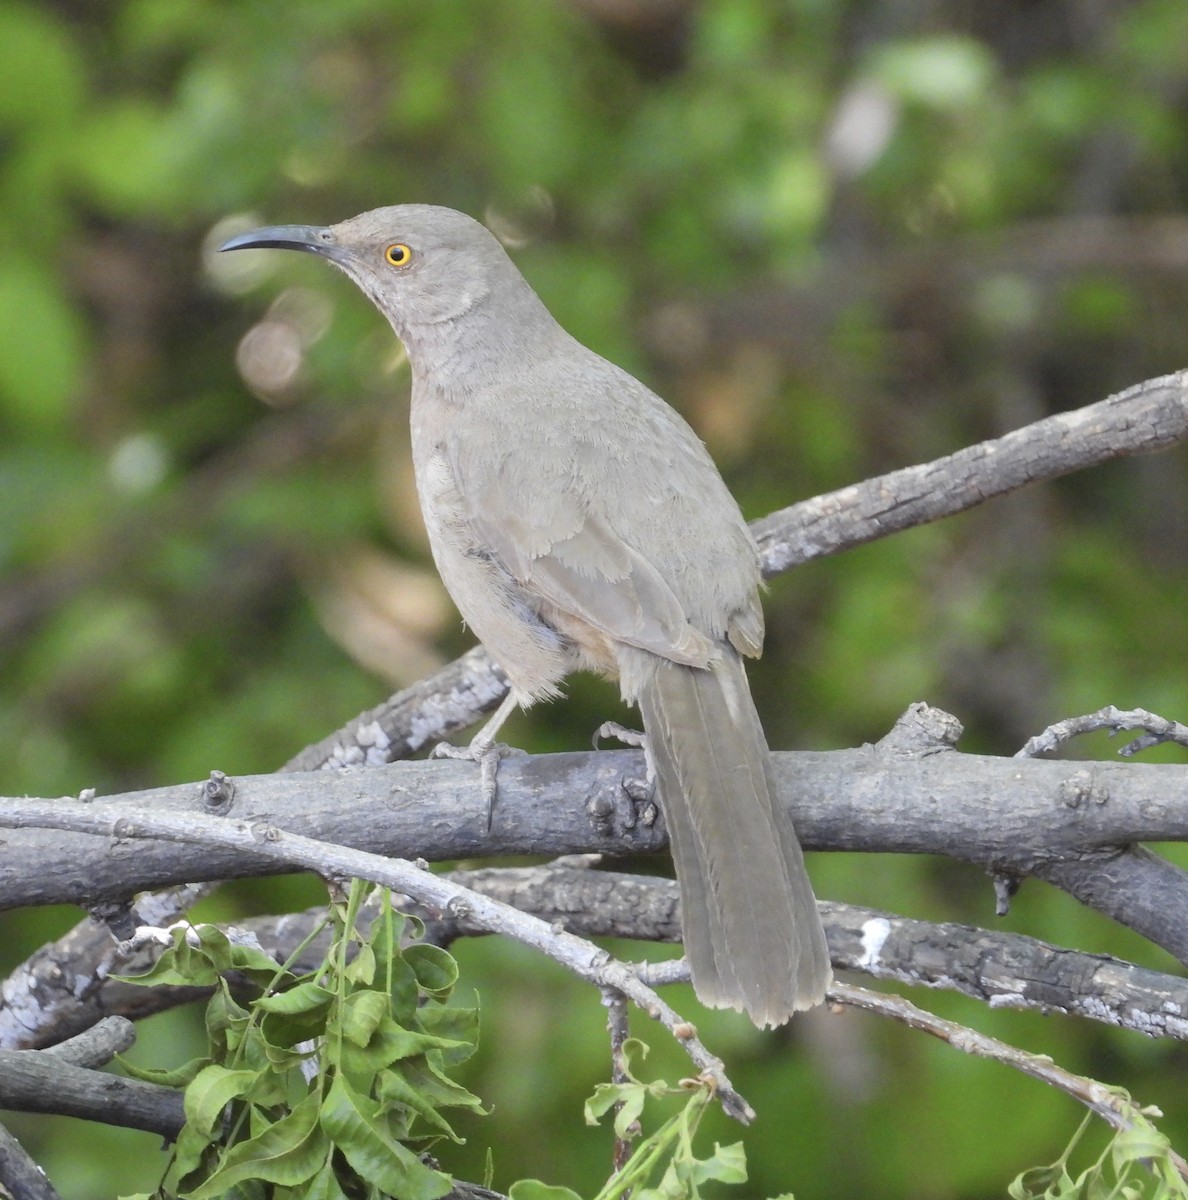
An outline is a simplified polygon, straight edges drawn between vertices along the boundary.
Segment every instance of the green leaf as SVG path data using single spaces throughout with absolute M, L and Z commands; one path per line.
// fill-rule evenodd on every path
M 747 1179 L 746 1157 L 743 1143 L 739 1142 L 724 1146 L 715 1142 L 714 1153 L 705 1159 L 693 1159 L 689 1167 L 690 1176 L 697 1184 L 713 1180 L 726 1184 L 738 1184 L 745 1183 Z
M 211 1064 L 200 1071 L 186 1090 L 185 1097 L 185 1110 L 187 1121 L 203 1133 L 208 1134 L 213 1132 L 227 1104 L 232 1100 L 247 1095 L 258 1079 L 257 1072 L 248 1070 L 232 1070 L 218 1064 Z
M 544 1184 L 537 1180 L 521 1180 L 512 1184 L 509 1190 L 509 1200 L 582 1200 L 579 1194 L 565 1187 Z
M 397 1061 L 432 1052 L 450 1051 L 454 1049 L 455 1043 L 430 1035 L 404 1029 L 386 1015 L 380 1025 L 365 1046 L 361 1046 L 350 1040 L 346 1041 L 342 1048 L 342 1060 L 345 1067 L 352 1072 L 374 1073 Z
M 337 1075 L 321 1108 L 321 1126 L 350 1164 L 366 1183 L 403 1200 L 436 1200 L 451 1189 L 450 1176 L 429 1168 L 411 1151 L 390 1135 L 388 1124 L 376 1102 L 352 1089 L 342 1075 Z
M 614 1115 L 613 1126 L 617 1137 L 625 1139 L 631 1136 L 631 1125 L 640 1118 L 647 1100 L 684 1093 L 669 1088 L 662 1080 L 649 1083 L 605 1084 L 597 1085 L 594 1095 L 587 1100 L 584 1109 L 585 1120 L 588 1125 L 600 1124 L 600 1118 L 616 1105 L 620 1106 Z
M 1139 1121 L 1128 1128 L 1119 1131 L 1115 1136 L 1110 1148 L 1112 1161 L 1116 1170 L 1122 1172 L 1129 1163 L 1166 1157 L 1171 1147 L 1168 1138 L 1151 1124 L 1145 1121 Z
M 213 1061 L 208 1057 L 200 1057 L 192 1059 L 178 1067 L 160 1069 L 141 1067 L 129 1062 L 121 1056 L 117 1056 L 117 1060 L 126 1074 L 131 1078 L 173 1088 L 183 1088 L 190 1084 L 202 1069 Z
M 356 1046 L 366 1047 L 380 1024 L 388 1018 L 389 998 L 385 993 L 367 990 L 354 992 L 346 998 L 338 1015 L 339 1026 L 344 1037 Z
M 404 952 L 405 961 L 412 967 L 421 989 L 434 999 L 446 1000 L 457 982 L 459 971 L 456 961 L 448 952 L 436 946 L 423 943 L 411 946 Z
M 302 1200 L 348 1200 L 340 1184 L 333 1166 L 333 1155 L 327 1157 L 321 1168 L 305 1185 L 300 1194 Z
M 271 987 L 279 991 L 293 977 L 282 969 L 280 964 L 258 946 L 232 942 L 229 946 L 229 968 L 242 974 L 262 987 Z
M 336 992 L 314 981 L 306 981 L 286 990 L 263 996 L 255 1001 L 253 1007 L 264 1012 L 291 1015 L 317 1012 L 329 1006 L 336 999 Z
M 1018 1175 L 1008 1186 L 1008 1196 L 1013 1200 L 1034 1200 L 1034 1198 L 1049 1196 L 1054 1185 L 1062 1179 L 1071 1185 L 1071 1179 L 1066 1173 L 1062 1164 L 1052 1164 L 1028 1169 Z
M 411 1087 L 427 1102 L 439 1107 L 466 1107 L 482 1113 L 481 1101 L 466 1089 L 442 1073 L 429 1058 L 413 1058 L 402 1064 L 401 1075 L 405 1082 Z
M 214 1137 L 205 1135 L 194 1126 L 188 1123 L 182 1129 L 174 1145 L 172 1159 L 163 1181 L 163 1189 L 168 1194 L 174 1194 L 185 1190 L 184 1183 L 195 1177 L 205 1163 L 213 1165 L 216 1160 L 217 1150 Z
M 226 981 L 219 978 L 215 991 L 207 1005 L 205 1013 L 205 1024 L 213 1055 L 218 1056 L 221 1050 L 225 1053 L 232 1041 L 237 1045 L 243 1029 L 250 1019 L 250 1013 L 232 997 Z
M 135 976 L 113 975 L 114 979 L 131 984 L 146 986 L 213 986 L 218 982 L 219 974 L 202 951 L 190 945 L 187 939 L 187 929 L 178 927 L 170 930 L 170 944 L 148 971 Z
M 376 955 L 370 944 L 364 943 L 358 947 L 355 957 L 346 967 L 344 975 L 349 982 L 366 986 L 370 986 L 375 983 L 376 969 Z
M 197 939 L 198 947 L 212 966 L 220 973 L 229 969 L 232 963 L 231 943 L 224 931 L 211 924 L 201 924 L 194 927 L 193 932 Z
M 619 1136 L 623 1136 L 620 1126 L 624 1129 L 633 1120 L 637 1118 L 647 1100 L 686 1094 L 683 1090 L 670 1088 L 663 1080 L 655 1080 L 647 1083 L 634 1081 L 625 1083 L 605 1083 L 597 1085 L 593 1094 L 584 1105 L 585 1120 L 588 1125 L 597 1125 L 601 1118 L 617 1104 L 624 1106 L 616 1116 L 615 1126 Z M 624 1119 L 626 1112 L 631 1115 Z
M 451 1099 L 434 1103 L 404 1074 L 393 1071 L 384 1073 L 379 1084 L 379 1097 L 384 1110 L 403 1109 L 410 1115 L 410 1119 L 405 1122 L 405 1129 L 411 1127 L 411 1114 L 415 1114 L 439 1132 L 456 1142 L 463 1142 L 438 1110 L 438 1104 L 447 1104 L 454 1107 L 465 1107 L 477 1113 L 485 1115 L 480 1099 L 459 1086 L 454 1085 L 458 1090 Z
M 480 1015 L 477 1005 L 472 1007 L 427 1006 L 420 1010 L 419 1017 L 424 1031 L 441 1039 L 439 1058 L 443 1066 L 455 1066 L 469 1059 L 477 1051 L 480 1028 Z
M 192 1190 L 189 1200 L 217 1200 L 233 1188 L 249 1180 L 260 1180 L 289 1187 L 295 1187 L 314 1177 L 329 1158 L 332 1148 L 318 1123 L 320 1100 L 318 1093 L 312 1092 L 287 1115 L 256 1136 L 233 1146 L 225 1153 L 219 1166 L 200 1186 Z
M 391 980 L 389 995 L 392 1016 L 401 1024 L 410 1025 L 417 1021 L 421 995 L 416 975 L 412 967 L 403 956 L 394 957 L 389 963 L 384 963 L 378 950 L 377 978 L 381 981 Z

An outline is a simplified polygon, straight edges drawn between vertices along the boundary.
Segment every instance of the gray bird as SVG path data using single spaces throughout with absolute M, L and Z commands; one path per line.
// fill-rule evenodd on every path
M 232 237 L 221 249 L 282 248 L 318 253 L 344 271 L 376 305 L 407 349 L 412 369 L 411 432 L 416 483 L 435 563 L 463 618 L 508 676 L 512 691 L 466 752 L 489 761 L 499 727 L 515 708 L 558 695 L 562 678 L 581 668 L 618 679 L 623 697 L 641 708 L 649 758 L 681 888 L 683 937 L 697 996 L 707 1005 L 745 1011 L 758 1026 L 776 1025 L 822 1000 L 831 975 L 826 942 L 798 840 L 774 784 L 768 747 L 749 691 L 742 656 L 759 656 L 763 635 L 758 553 L 745 521 L 701 441 L 677 413 L 636 379 L 582 345 L 559 326 L 488 229 L 459 212 L 429 205 L 380 208 L 329 227 L 277 226 Z

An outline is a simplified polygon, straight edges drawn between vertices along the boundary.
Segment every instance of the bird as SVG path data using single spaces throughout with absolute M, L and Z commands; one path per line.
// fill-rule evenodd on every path
M 770 753 L 745 674 L 744 659 L 760 655 L 764 632 L 758 550 L 744 518 L 701 439 L 678 413 L 638 379 L 573 338 L 552 316 L 493 233 L 469 215 L 432 204 L 384 206 L 329 226 L 273 225 L 232 236 L 220 250 L 286 249 L 316 254 L 344 272 L 377 307 L 404 346 L 411 366 L 411 448 L 417 490 L 435 566 L 463 619 L 507 675 L 510 693 L 463 753 L 489 763 L 500 727 L 515 709 L 558 696 L 567 675 L 585 669 L 618 681 L 623 699 L 640 709 L 649 774 L 667 829 L 681 897 L 681 930 L 695 995 L 707 1006 L 745 1012 L 758 1028 L 777 1026 L 822 1001 L 831 976 L 827 944 L 796 832 L 773 779 Z

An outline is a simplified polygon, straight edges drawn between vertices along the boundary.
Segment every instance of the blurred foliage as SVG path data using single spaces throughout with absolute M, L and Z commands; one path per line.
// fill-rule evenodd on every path
M 499 0 L 397 5 L 378 0 L 0 1 L 0 792 L 46 795 L 167 783 L 220 770 L 263 771 L 468 644 L 428 563 L 409 475 L 403 361 L 386 328 L 343 278 L 304 258 L 212 255 L 219 238 L 254 221 L 330 222 L 383 203 L 427 200 L 468 210 L 498 227 L 551 308 L 578 336 L 648 380 L 695 422 L 749 515 L 980 440 L 1183 365 L 1188 165 L 1188 7 L 1180 0 L 883 5 L 817 0 Z M 963 718 L 968 748 L 1007 754 L 1050 721 L 1111 702 L 1184 719 L 1188 694 L 1179 648 L 1188 640 L 1188 462 L 1182 452 L 1113 464 L 795 572 L 770 589 L 768 654 L 751 675 L 773 746 L 838 747 L 879 737 L 909 702 L 926 698 Z M 1015 1172 L 1056 1156 L 1079 1119 L 1071 1104 L 1024 1080 L 859 1016 L 814 1015 L 766 1036 L 733 1017 L 707 1013 L 699 1025 L 764 1118 L 746 1140 L 755 1194 L 964 1198 L 998 1195 Z M 528 1174 L 591 1191 L 610 1161 L 605 1134 L 581 1126 L 581 1099 L 608 1071 L 598 1000 L 519 949 L 489 941 L 459 948 L 464 982 L 481 990 L 487 1035 L 466 1083 L 496 1110 L 449 1167 L 481 1179 L 485 1144 L 494 1143 L 496 1186 Z M 935 1008 L 1117 1083 L 1165 1110 L 1172 1143 L 1188 1148 L 1182 1050 L 1095 1027 L 928 996 Z M 986 881 L 947 863 L 833 858 L 813 862 L 820 893 L 927 917 L 990 921 Z M 152 1186 L 162 1161 L 150 1136 L 21 1118 L 12 1123 L 69 1198 Z M 1029 884 L 1005 924 L 1052 940 L 1168 966 L 1165 957 L 1054 892 Z M 512 735 L 535 751 L 579 746 L 618 703 L 608 686 L 578 679 L 570 701 L 529 714 Z M 190 1017 L 177 1013 L 146 1028 L 141 1062 L 191 1049 Z M 63 926 L 58 910 L 8 917 L 8 963 Z M 275 883 L 230 893 L 252 908 L 295 890 Z

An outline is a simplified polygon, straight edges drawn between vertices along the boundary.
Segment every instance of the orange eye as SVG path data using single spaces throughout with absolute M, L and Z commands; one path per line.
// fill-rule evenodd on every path
M 389 265 L 400 267 L 407 265 L 412 258 L 412 251 L 408 245 L 401 243 L 395 243 L 387 247 L 384 253 L 385 260 Z

